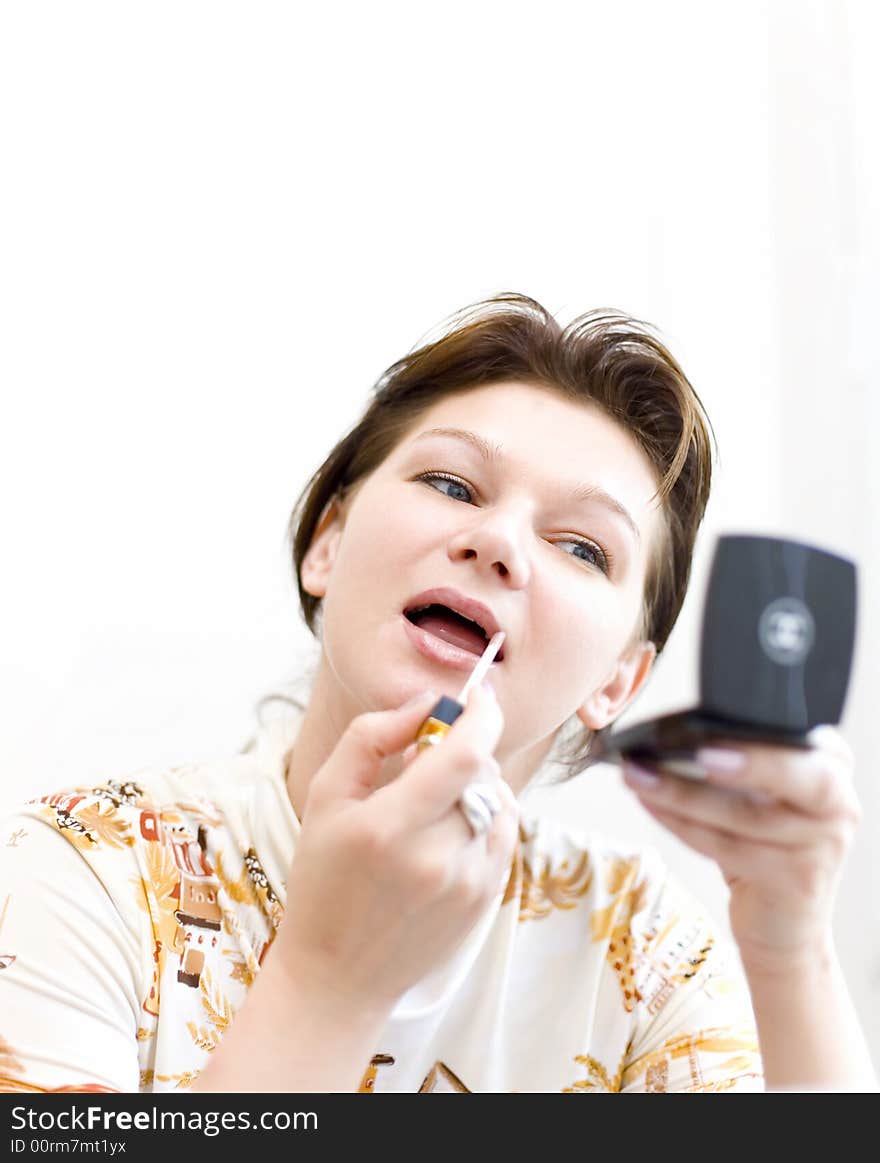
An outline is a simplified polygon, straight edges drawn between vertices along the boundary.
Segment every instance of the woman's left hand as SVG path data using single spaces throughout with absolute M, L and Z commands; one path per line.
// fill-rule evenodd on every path
M 727 743 L 699 752 L 697 757 L 708 774 L 705 782 L 656 773 L 624 763 L 624 779 L 648 812 L 686 844 L 719 864 L 730 891 L 730 922 L 746 971 L 773 973 L 801 968 L 830 948 L 833 906 L 843 864 L 862 814 L 854 786 L 854 756 L 837 730 L 825 725 L 810 732 L 810 749 L 751 743 Z

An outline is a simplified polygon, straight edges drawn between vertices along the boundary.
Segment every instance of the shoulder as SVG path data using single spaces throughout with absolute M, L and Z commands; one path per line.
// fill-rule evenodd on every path
M 5 885 L 19 913 L 33 913 L 38 907 L 57 916 L 58 923 L 92 932 L 98 923 L 125 943 L 131 957 L 151 962 L 155 941 L 173 948 L 180 925 L 191 922 L 219 929 L 222 916 L 220 889 L 231 919 L 265 941 L 280 915 L 283 882 L 291 854 L 296 824 L 286 791 L 255 758 L 242 755 L 215 761 L 138 772 L 93 783 L 81 783 L 41 795 L 0 816 L 0 885 Z
M 39 822 L 74 848 L 94 866 L 108 868 L 108 862 L 127 863 L 136 858 L 138 849 L 161 836 L 170 842 L 174 837 L 197 841 L 201 830 L 211 829 L 246 834 L 251 831 L 262 799 L 268 798 L 273 804 L 282 801 L 285 791 L 253 756 L 242 755 L 175 766 L 143 769 L 109 778 L 58 787 L 17 805 L 8 805 L 0 817 L 0 846 L 26 851 L 28 837 Z

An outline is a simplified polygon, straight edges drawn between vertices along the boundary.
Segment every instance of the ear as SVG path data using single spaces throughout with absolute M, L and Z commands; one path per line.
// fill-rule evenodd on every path
M 344 526 L 344 508 L 337 493 L 326 504 L 314 532 L 311 543 L 303 559 L 300 570 L 300 578 L 304 591 L 315 597 L 325 597 Z
M 635 697 L 650 673 L 656 654 L 654 642 L 640 641 L 631 646 L 619 659 L 611 675 L 602 687 L 596 691 L 577 709 L 576 714 L 590 730 L 600 730 L 615 720 Z

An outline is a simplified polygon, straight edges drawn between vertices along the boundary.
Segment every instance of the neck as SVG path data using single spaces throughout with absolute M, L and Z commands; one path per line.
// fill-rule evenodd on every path
M 287 761 L 287 785 L 289 797 L 298 820 L 302 821 L 311 779 L 329 758 L 352 718 L 372 708 L 359 705 L 342 691 L 322 658 L 306 709 Z M 551 735 L 519 751 L 505 753 L 503 737 L 495 753 L 501 768 L 502 776 L 518 796 L 550 752 L 555 735 Z M 385 760 L 382 783 L 389 783 L 399 775 L 402 768 L 402 754 Z

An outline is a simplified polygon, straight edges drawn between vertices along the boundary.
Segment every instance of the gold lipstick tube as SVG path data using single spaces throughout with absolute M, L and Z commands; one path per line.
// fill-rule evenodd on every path
M 464 712 L 464 706 L 453 698 L 442 695 L 416 733 L 416 742 L 419 750 L 439 744 L 449 731 L 453 723 Z
M 482 681 L 500 648 L 506 635 L 501 630 L 492 637 L 483 653 L 479 658 L 460 693 L 457 701 L 449 696 L 441 696 L 419 728 L 415 740 L 419 751 L 442 742 L 456 720 L 463 712 L 471 689 Z

